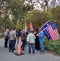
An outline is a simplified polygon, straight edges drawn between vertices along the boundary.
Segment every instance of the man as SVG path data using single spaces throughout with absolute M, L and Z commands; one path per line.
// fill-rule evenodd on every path
M 4 47 L 7 48 L 8 46 L 7 47 L 8 43 L 9 35 L 9 30 L 7 28 L 6 31 L 4 33 L 5 40 Z
M 22 42 L 23 42 L 22 47 L 23 53 L 25 51 L 26 41 L 27 35 L 24 28 L 23 29 L 21 32 Z
M 29 45 L 29 53 L 31 53 L 31 47 L 32 49 L 33 55 L 35 52 L 35 36 L 33 32 L 33 31 L 30 30 L 30 32 L 27 36 L 27 41 Z
M 14 52 L 15 48 L 16 38 L 16 29 L 14 28 L 12 28 L 9 35 L 9 40 L 10 38 L 9 43 L 9 52 Z
M 44 53 L 44 33 L 40 27 L 39 38 L 39 40 L 41 49 L 41 53 Z

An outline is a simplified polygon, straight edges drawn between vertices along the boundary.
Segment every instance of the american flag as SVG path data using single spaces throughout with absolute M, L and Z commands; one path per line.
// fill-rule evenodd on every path
M 53 24 L 48 25 L 48 30 L 53 41 L 54 41 L 59 39 L 59 35 L 58 30 L 56 24 L 56 22 L 51 23 Z

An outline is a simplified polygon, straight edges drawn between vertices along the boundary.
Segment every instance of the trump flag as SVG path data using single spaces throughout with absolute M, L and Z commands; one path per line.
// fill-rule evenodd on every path
M 54 41 L 59 39 L 59 35 L 57 27 L 56 22 L 54 22 L 49 25 L 48 23 L 48 30 L 50 34 L 52 40 Z
M 52 39 L 51 38 L 48 30 L 47 25 L 50 24 L 50 21 L 47 21 L 41 28 L 43 31 L 48 40 Z

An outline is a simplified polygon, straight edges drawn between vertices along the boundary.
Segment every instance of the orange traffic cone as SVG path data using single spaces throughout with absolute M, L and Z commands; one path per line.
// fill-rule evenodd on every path
M 19 37 L 18 49 L 16 53 L 14 54 L 18 56 L 21 55 L 25 54 L 23 53 L 22 52 L 22 46 L 21 48 L 22 44 L 21 37 Z

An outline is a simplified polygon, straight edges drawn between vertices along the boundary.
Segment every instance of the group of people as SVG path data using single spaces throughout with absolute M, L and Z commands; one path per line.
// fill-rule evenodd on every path
M 11 30 L 7 29 L 6 30 L 4 33 L 4 37 L 5 41 L 4 46 L 5 48 L 9 47 L 9 52 L 14 52 L 15 49 L 16 51 L 15 45 L 17 40 L 17 45 L 19 43 L 18 39 L 19 41 L 19 37 L 21 37 L 22 45 L 21 47 L 23 52 L 25 51 L 25 48 L 27 44 L 29 48 L 28 51 L 29 53 L 33 53 L 34 55 L 35 51 L 35 50 L 40 51 L 42 51 L 40 52 L 44 54 L 45 50 L 44 52 L 44 33 L 42 29 L 41 28 L 39 29 L 35 29 L 35 32 L 34 30 L 30 30 L 25 32 L 25 29 L 24 28 L 21 30 L 14 28 L 9 29 Z M 8 42 L 9 42 L 9 43 L 8 44 Z

